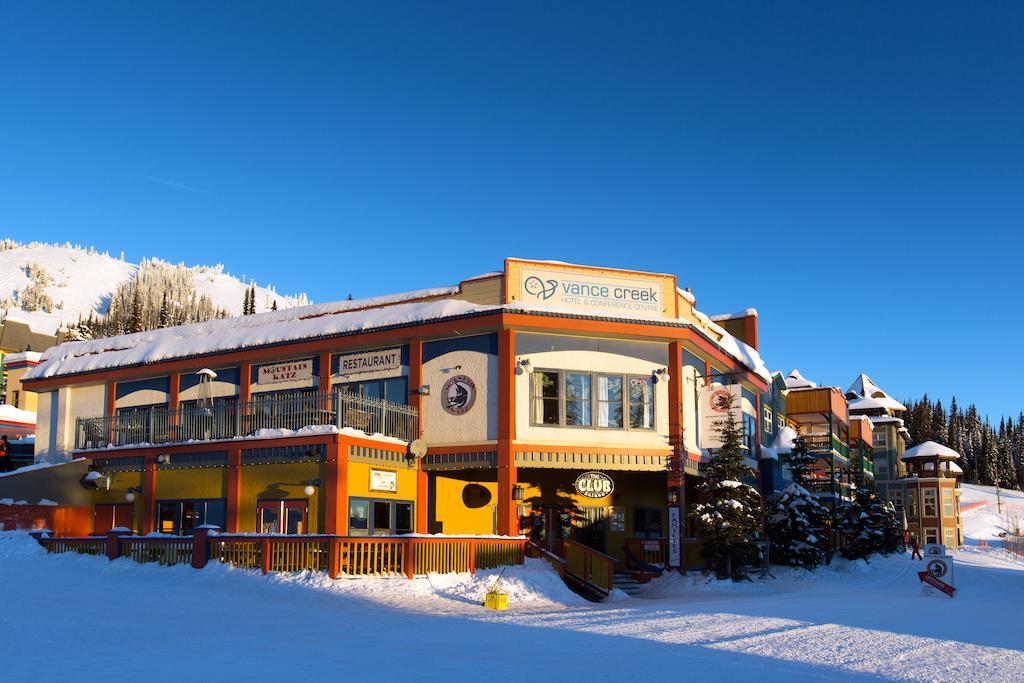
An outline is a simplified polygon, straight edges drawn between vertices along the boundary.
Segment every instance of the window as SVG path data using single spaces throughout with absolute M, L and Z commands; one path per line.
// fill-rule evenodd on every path
M 872 441 L 873 447 L 877 448 L 881 447 L 883 448 L 887 446 L 887 434 L 883 427 L 878 430 L 873 432 Z
M 943 541 L 944 545 L 948 548 L 955 548 L 957 544 L 955 530 L 947 528 L 943 530 Z
M 880 459 L 874 462 L 874 469 L 876 476 L 884 477 L 887 478 L 889 470 L 888 469 L 888 463 L 886 459 Z
M 371 499 L 351 498 L 349 502 L 349 535 L 356 536 L 383 536 L 412 533 L 414 526 L 413 506 L 412 502 Z
M 199 526 L 210 524 L 223 528 L 225 524 L 226 514 L 226 508 L 225 499 L 166 500 L 157 502 L 157 530 L 161 533 L 180 535 L 189 535 Z
M 551 371 L 542 371 L 532 373 L 534 404 L 534 423 L 544 425 L 558 425 L 560 421 L 559 416 L 560 412 L 559 385 L 559 373 Z
M 780 413 L 776 413 L 776 417 L 777 427 L 779 431 L 783 430 L 786 426 L 786 421 L 785 416 Z
M 654 389 L 653 377 L 630 377 L 629 382 L 629 427 L 636 429 L 652 429 L 654 425 L 653 401 Z
M 914 488 L 908 488 L 906 494 L 907 514 L 910 519 L 918 517 L 918 507 L 917 490 Z
M 404 405 L 408 404 L 408 382 L 406 377 L 395 377 L 387 379 L 353 382 L 337 385 L 337 390 L 369 399 L 386 400 L 392 403 Z
M 257 502 L 257 532 L 267 534 L 285 534 L 292 535 L 309 533 L 307 527 L 307 520 L 308 500 L 262 500 Z
M 924 531 L 924 539 L 926 544 L 933 544 L 938 543 L 938 530 L 934 528 L 926 528 Z
M 773 425 L 774 421 L 772 408 L 768 406 L 763 406 L 763 412 L 762 425 L 765 432 L 769 434 L 773 433 Z
M 623 392 L 623 382 L 621 376 L 609 375 L 598 375 L 598 427 L 618 429 L 623 427 L 623 410 L 622 406 Z
M 19 400 L 20 396 L 20 391 L 16 390 L 12 390 L 12 405 L 17 408 L 20 408 Z
M 577 427 L 593 427 L 611 429 L 654 429 L 654 382 L 652 377 L 548 370 L 538 370 L 531 374 L 531 424 L 538 425 Z
M 937 511 L 936 490 L 933 488 L 925 488 L 923 491 L 923 517 L 938 517 Z
M 890 499 L 894 506 L 898 510 L 902 510 L 903 506 L 903 498 L 902 491 L 897 490 L 893 490 L 890 494 Z
M 592 425 L 591 408 L 591 374 L 565 373 L 565 417 L 566 425 L 573 426 L 588 426 Z
M 743 412 L 743 417 L 744 437 L 743 442 L 748 451 L 748 457 L 754 457 L 757 440 L 757 425 L 755 416 Z
M 953 490 L 949 488 L 945 488 L 942 492 L 942 499 L 943 517 L 955 517 L 954 505 Z

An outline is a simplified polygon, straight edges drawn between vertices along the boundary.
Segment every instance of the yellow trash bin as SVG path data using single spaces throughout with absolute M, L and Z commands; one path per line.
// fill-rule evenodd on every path
M 489 592 L 486 594 L 484 604 L 485 608 L 495 610 L 507 610 L 508 602 L 508 597 L 506 593 L 493 592 Z

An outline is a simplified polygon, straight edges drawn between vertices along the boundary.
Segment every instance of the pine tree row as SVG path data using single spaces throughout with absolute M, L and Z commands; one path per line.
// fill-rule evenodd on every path
M 999 426 L 993 426 L 987 417 L 983 419 L 973 404 L 962 410 L 954 397 L 947 413 L 939 399 L 933 403 L 926 394 L 920 400 L 903 401 L 907 407 L 906 427 L 909 433 L 908 444 L 914 445 L 930 440 L 946 445 L 960 453 L 963 458 L 960 464 L 963 469 L 965 482 L 1024 490 L 1024 411 L 1015 420 L 1011 417 L 1000 418 Z

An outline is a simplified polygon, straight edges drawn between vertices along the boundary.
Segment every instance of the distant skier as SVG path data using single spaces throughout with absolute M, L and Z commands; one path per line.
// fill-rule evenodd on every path
M 918 542 L 915 535 L 910 535 L 910 544 L 912 551 L 912 559 L 919 559 L 923 560 L 923 555 L 921 554 Z
M 10 445 L 6 434 L 0 436 L 0 472 L 9 472 L 15 469 Z

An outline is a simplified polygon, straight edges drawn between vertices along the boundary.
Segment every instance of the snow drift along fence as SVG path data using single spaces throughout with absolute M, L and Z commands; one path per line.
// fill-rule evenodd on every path
M 50 553 L 76 552 L 95 555 L 106 555 L 111 559 L 126 557 L 141 563 L 157 563 L 161 565 L 189 564 L 200 569 L 210 562 L 229 564 L 244 569 L 259 569 L 265 574 L 271 572 L 322 571 L 335 578 L 341 575 L 403 576 L 410 577 L 432 573 L 472 572 L 476 570 L 523 563 L 526 542 L 524 538 L 426 537 L 352 537 L 321 535 L 280 536 L 218 534 L 204 527 L 189 537 L 133 537 L 122 531 L 112 531 L 104 538 L 40 538 L 39 542 Z

